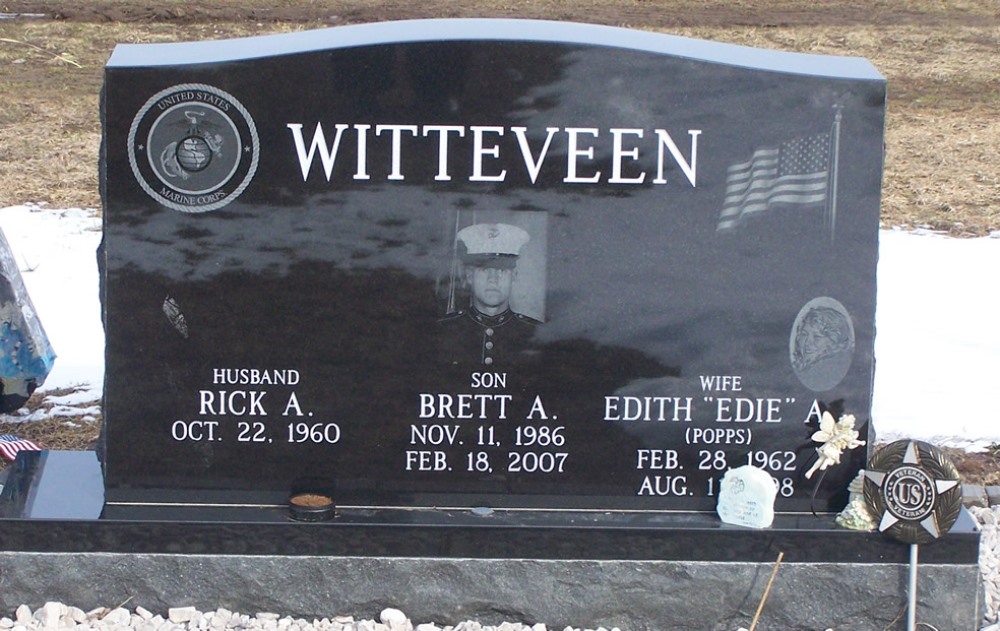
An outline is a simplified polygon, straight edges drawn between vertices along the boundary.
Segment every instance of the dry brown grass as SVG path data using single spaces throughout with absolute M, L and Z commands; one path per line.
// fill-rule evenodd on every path
M 90 450 L 94 448 L 99 437 L 101 422 L 99 414 L 91 415 L 53 413 L 53 405 L 47 397 L 56 397 L 72 393 L 72 390 L 52 390 L 32 396 L 22 410 L 27 416 L 13 415 L 0 415 L 0 434 L 11 434 L 34 441 L 43 449 L 60 450 Z M 0 472 L 9 465 L 0 458 Z M 33 420 L 28 421 L 22 420 L 28 416 Z M 35 420 L 38 415 L 42 420 Z
M 972 453 L 945 447 L 944 451 L 954 463 L 961 476 L 963 483 L 984 486 L 1000 486 L 1000 456 L 995 448 L 986 452 Z
M 95 447 L 100 431 L 100 423 L 93 420 L 85 421 L 81 417 L 55 417 L 23 423 L 14 423 L 0 422 L 0 434 L 12 434 L 32 440 L 45 449 L 58 450 L 90 450 Z
M 0 207 L 31 202 L 45 202 L 54 207 L 100 207 L 97 178 L 100 129 L 98 98 L 103 76 L 103 67 L 115 44 L 207 39 L 249 34 L 264 30 L 253 25 L 230 25 L 226 26 L 157 24 L 142 26 L 118 23 L 100 24 L 69 22 L 33 22 L 0 23 Z M 270 25 L 269 31 L 282 30 L 281 25 Z
M 880 1 L 862 5 L 827 3 L 810 7 L 797 0 L 717 3 L 653 0 L 588 1 L 570 4 L 548 0 L 413 3 L 408 1 L 319 3 L 303 1 L 127 2 L 126 1 L 37 3 L 36 11 L 56 6 L 65 12 L 82 11 L 92 19 L 161 19 L 153 22 L 0 21 L 0 207 L 29 202 L 46 202 L 55 207 L 98 207 L 97 162 L 99 140 L 98 95 L 105 61 L 116 43 L 177 41 L 234 37 L 377 19 L 482 15 L 603 22 L 753 46 L 810 53 L 861 56 L 870 59 L 889 80 L 883 207 L 884 225 L 925 226 L 959 235 L 982 235 L 1000 229 L 1000 72 L 1000 21 L 990 3 L 943 0 Z M 6 3 L 5 10 L 22 8 L 16 3 Z
M 1000 229 L 1000 119 L 1000 65 L 1000 26 L 987 20 L 982 26 L 951 26 L 929 36 L 925 26 L 901 25 L 892 27 L 856 26 L 842 30 L 819 26 L 786 28 L 686 29 L 682 34 L 746 45 L 807 53 L 860 56 L 869 59 L 887 79 L 889 91 L 886 131 L 886 157 L 883 184 L 882 220 L 885 225 L 911 227 L 924 226 L 962 236 L 981 235 Z

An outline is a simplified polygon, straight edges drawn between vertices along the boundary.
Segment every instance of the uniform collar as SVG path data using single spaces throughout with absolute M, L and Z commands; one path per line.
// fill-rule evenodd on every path
M 506 323 L 514 317 L 513 313 L 509 308 L 505 311 L 497 315 L 493 316 L 487 315 L 481 312 L 473 306 L 469 307 L 469 316 L 476 322 L 482 326 L 487 327 L 492 327 L 499 326 Z

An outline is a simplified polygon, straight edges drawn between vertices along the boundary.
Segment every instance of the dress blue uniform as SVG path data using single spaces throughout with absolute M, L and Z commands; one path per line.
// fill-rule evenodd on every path
M 504 366 L 529 360 L 536 353 L 532 349 L 531 341 L 539 321 L 508 309 L 499 315 L 491 316 L 481 313 L 474 306 L 447 315 L 440 322 L 442 329 L 444 358 L 452 364 L 494 366 Z
M 440 320 L 443 359 L 452 365 L 506 366 L 530 359 L 534 354 L 531 341 L 539 321 L 510 309 L 509 300 L 515 267 L 522 247 L 529 241 L 529 235 L 522 228 L 507 224 L 483 224 L 470 225 L 458 232 L 457 237 L 465 249 L 462 257 L 472 289 L 472 303 L 468 308 L 449 313 Z M 505 280 L 498 282 L 494 277 L 497 270 L 501 270 Z M 484 273 L 480 280 L 472 281 L 476 271 Z

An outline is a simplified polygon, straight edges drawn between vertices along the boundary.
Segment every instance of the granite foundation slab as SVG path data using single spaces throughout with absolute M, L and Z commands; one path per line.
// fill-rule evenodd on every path
M 311 619 L 343 614 L 369 619 L 388 605 L 402 609 L 415 622 L 456 623 L 470 618 L 491 625 L 504 621 L 543 622 L 551 628 L 600 626 L 634 630 L 726 630 L 746 626 L 752 618 L 771 571 L 771 563 L 658 561 L 431 558 L 405 558 L 98 553 L 88 554 L 0 552 L 0 607 L 7 612 L 24 602 L 36 608 L 49 599 L 70 603 L 85 609 L 122 603 L 162 612 L 174 606 L 191 606 L 208 611 L 219 607 L 242 612 L 272 611 Z M 907 568 L 904 564 L 792 563 L 781 566 L 760 622 L 769 629 L 843 629 L 880 631 L 905 627 Z M 918 620 L 939 629 L 976 629 L 981 616 L 976 605 L 980 585 L 975 565 L 937 564 L 921 566 Z
M 773 528 L 757 530 L 723 524 L 712 514 L 593 513 L 489 511 L 366 510 L 343 508 L 327 523 L 292 523 L 286 507 L 169 507 L 105 506 L 100 518 L 88 518 L 101 494 L 85 480 L 99 481 L 94 455 L 47 452 L 17 460 L 0 500 L 0 611 L 57 600 L 85 608 L 130 603 L 156 612 L 181 605 L 255 613 L 266 610 L 308 618 L 345 614 L 371 618 L 388 605 L 401 609 L 416 622 L 454 623 L 462 620 L 543 622 L 551 628 L 600 626 L 634 630 L 731 630 L 750 623 L 779 551 L 785 554 L 760 623 L 776 629 L 882 629 L 904 628 L 910 547 L 876 534 L 837 529 L 830 514 L 777 515 Z M 980 621 L 979 531 L 965 510 L 952 532 L 936 543 L 920 549 L 918 620 L 941 629 L 975 629 Z M 74 502 L 53 500 L 52 486 L 67 474 L 75 478 Z
M 984 488 L 984 492 L 988 499 L 989 505 L 993 505 L 1000 504 L 1000 486 L 988 486 Z

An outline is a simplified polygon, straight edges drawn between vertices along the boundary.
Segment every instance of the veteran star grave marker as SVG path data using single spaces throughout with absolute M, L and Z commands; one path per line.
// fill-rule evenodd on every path
M 723 473 L 749 464 L 769 472 L 777 486 L 776 511 L 839 509 L 866 454 L 860 449 L 829 469 L 817 491 L 803 476 L 816 457 L 811 437 L 823 412 L 854 414 L 864 434 L 870 421 L 877 245 L 885 90 L 884 79 L 864 60 L 787 54 L 593 26 L 536 22 L 465 20 L 368 25 L 226 42 L 119 46 L 107 65 L 104 98 L 104 239 L 102 269 L 107 346 L 103 464 L 108 503 L 275 504 L 298 492 L 323 493 L 340 505 L 714 511 Z

